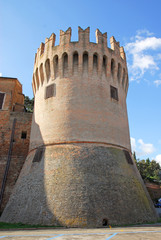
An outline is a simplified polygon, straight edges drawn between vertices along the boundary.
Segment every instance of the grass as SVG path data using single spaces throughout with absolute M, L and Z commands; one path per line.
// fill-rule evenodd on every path
M 54 228 L 63 227 L 61 226 L 51 226 L 37 225 L 33 225 L 18 223 L 10 223 L 0 222 L 0 229 L 18 229 L 33 228 Z
M 33 228 L 55 228 L 64 227 L 62 226 L 54 226 L 38 225 L 33 225 L 18 223 L 8 223 L 0 222 L 0 229 L 18 229 Z M 128 227 L 132 226 L 146 224 L 150 224 L 161 223 L 161 218 L 159 218 L 157 222 L 147 222 L 134 224 L 130 224 L 116 225 L 110 225 L 113 227 L 125 227 L 128 226 L 126 227 L 130 226 Z
M 161 218 L 159 218 L 158 221 L 154 222 L 146 222 L 131 224 L 127 224 L 117 225 L 113 225 L 111 224 L 112 227 L 127 227 L 139 225 L 150 224 L 148 225 L 152 224 L 161 223 Z

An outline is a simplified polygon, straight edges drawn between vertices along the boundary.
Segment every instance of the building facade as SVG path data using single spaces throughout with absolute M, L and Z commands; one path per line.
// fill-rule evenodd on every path
M 27 156 L 29 147 L 30 131 L 31 126 L 32 114 L 25 112 L 24 105 L 24 96 L 22 93 L 22 86 L 17 78 L 12 78 L 0 77 L 0 188 L 1 186 L 0 193 L 0 212 L 2 212 L 7 202 L 22 168 L 22 167 Z

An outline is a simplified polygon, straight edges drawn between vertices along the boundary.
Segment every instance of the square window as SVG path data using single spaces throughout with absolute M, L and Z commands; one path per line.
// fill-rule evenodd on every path
M 118 101 L 118 89 L 112 86 L 110 86 L 110 88 L 111 98 L 112 98 Z
M 43 156 L 44 152 L 44 148 L 39 147 L 36 151 L 35 155 L 33 159 L 33 162 L 40 162 Z
M 46 87 L 45 99 L 52 97 L 56 95 L 56 85 L 54 84 L 52 84 Z

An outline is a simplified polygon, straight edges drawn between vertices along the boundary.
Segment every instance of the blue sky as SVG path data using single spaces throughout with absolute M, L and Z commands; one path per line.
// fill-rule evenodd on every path
M 72 40 L 78 40 L 78 25 L 85 29 L 90 25 L 90 41 L 95 41 L 95 31 L 98 27 L 101 32 L 107 32 L 108 38 L 108 45 L 110 48 L 109 38 L 113 35 L 125 49 L 127 57 L 130 84 L 128 93 L 127 102 L 131 141 L 132 139 L 132 149 L 136 151 L 137 157 L 141 159 L 146 158 L 155 159 L 161 163 L 161 26 L 161 13 L 161 0 L 113 0 L 115 1 L 107 0 L 97 1 L 93 0 L 85 1 L 63 0 L 59 1 L 51 0 L 0 0 L 0 75 L 6 77 L 17 77 L 23 85 L 23 91 L 25 95 L 33 96 L 31 85 L 35 52 L 42 42 L 54 32 L 57 36 L 55 44 L 59 44 L 59 29 L 66 31 L 68 27 L 72 27 Z

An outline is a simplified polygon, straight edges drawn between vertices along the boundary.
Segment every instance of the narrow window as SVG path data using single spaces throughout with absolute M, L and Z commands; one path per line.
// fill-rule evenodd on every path
M 33 159 L 33 162 L 40 162 L 42 158 L 44 153 L 44 149 L 42 148 L 38 148 L 36 151 L 35 155 Z
M 114 72 L 115 64 L 114 59 L 111 59 L 111 72 L 112 76 L 114 76 Z
M 106 76 L 107 66 L 107 57 L 105 56 L 103 56 L 103 63 L 102 64 L 103 72 Z
M 5 93 L 1 93 L 0 91 L 0 109 L 2 109 L 4 99 L 5 95 Z
M 118 82 L 120 82 L 121 74 L 121 65 L 122 64 L 118 63 L 118 70 L 117 74 Z
M 123 150 L 125 157 L 128 163 L 129 164 L 133 165 L 133 161 L 129 152 L 125 150 Z
M 112 98 L 118 101 L 118 92 L 117 88 L 116 88 L 112 86 L 110 86 L 110 88 L 111 98 Z
M 79 72 L 78 71 L 78 54 L 76 51 L 73 55 L 73 73 Z
M 41 64 L 39 69 L 40 73 L 41 82 L 41 86 L 42 84 L 43 86 L 44 78 L 43 65 L 44 64 Z
M 21 139 L 26 139 L 27 137 L 27 132 L 26 131 L 22 131 L 21 135 Z
M 45 67 L 46 73 L 47 82 L 48 82 L 50 78 L 50 73 L 51 75 L 50 70 L 50 61 L 48 58 L 45 63 Z
M 56 96 L 56 84 L 52 84 L 46 87 L 45 99 L 50 98 L 54 96 Z
M 66 77 L 67 77 L 68 73 L 68 57 L 67 53 L 64 53 L 63 56 L 63 76 Z
M 84 53 L 83 56 L 83 72 L 88 72 L 88 53 Z
M 125 78 L 125 69 L 123 69 L 123 75 L 122 82 L 122 86 L 124 86 Z
M 53 60 L 54 68 L 54 78 L 56 79 L 58 76 L 58 66 L 59 68 L 58 63 L 58 55 L 57 55 L 56 56 L 55 55 Z
M 98 58 L 97 54 L 94 54 L 93 57 L 93 70 L 94 72 L 98 72 Z
M 36 70 L 36 79 L 37 85 L 37 89 L 39 89 L 39 81 L 38 68 Z

